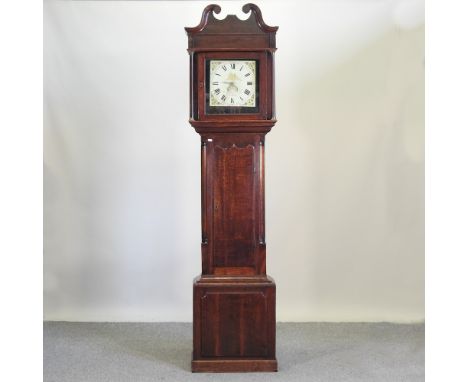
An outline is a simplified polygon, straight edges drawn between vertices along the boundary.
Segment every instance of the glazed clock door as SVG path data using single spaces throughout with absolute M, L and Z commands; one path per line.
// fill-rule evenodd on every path
M 264 52 L 208 52 L 199 54 L 197 62 L 199 82 L 198 94 L 199 108 L 199 119 L 214 120 L 246 120 L 265 119 L 268 109 L 267 105 L 269 98 L 267 76 L 268 71 L 267 56 Z

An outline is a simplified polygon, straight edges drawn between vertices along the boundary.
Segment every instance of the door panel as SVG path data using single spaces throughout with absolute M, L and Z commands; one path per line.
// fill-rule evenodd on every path
M 225 146 L 215 143 L 213 155 L 214 159 L 213 194 L 213 231 L 214 235 L 213 262 L 214 267 L 255 267 L 256 227 L 256 178 L 257 174 L 256 163 L 256 156 L 257 148 L 252 144 L 239 146 L 232 144 Z

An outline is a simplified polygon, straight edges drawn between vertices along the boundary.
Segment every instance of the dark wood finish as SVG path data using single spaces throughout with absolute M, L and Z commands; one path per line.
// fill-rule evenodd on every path
M 247 4 L 242 8 L 245 13 L 252 12 L 249 18 L 243 22 L 234 15 L 228 15 L 224 20 L 217 20 L 212 13 L 219 13 L 221 9 L 218 5 L 208 5 L 203 12 L 202 18 L 198 26 L 193 28 L 185 28 L 188 36 L 189 44 L 188 51 L 190 55 L 190 121 L 195 128 L 193 121 L 210 121 L 209 127 L 216 128 L 220 122 L 227 122 L 231 125 L 233 121 L 262 120 L 267 123 L 262 125 L 270 128 L 275 124 L 274 103 L 274 75 L 273 71 L 274 63 L 274 54 L 276 50 L 275 39 L 277 28 L 269 26 L 264 23 L 260 9 L 255 4 Z M 227 59 L 231 58 L 248 59 L 254 58 L 259 60 L 259 69 L 260 77 L 259 88 L 261 97 L 260 104 L 260 112 L 253 115 L 206 115 L 203 101 L 206 84 L 204 63 L 206 58 L 214 58 Z M 241 123 L 243 131 L 249 131 L 250 124 Z
M 241 269 L 244 273 L 253 274 L 266 274 L 265 255 L 264 193 L 264 134 L 249 133 L 245 134 L 218 133 L 216 134 L 202 134 L 202 274 L 238 274 Z
M 278 371 L 278 366 L 276 360 L 262 359 L 232 359 L 226 358 L 224 359 L 206 359 L 192 360 L 192 371 L 195 372 L 274 372 Z
M 186 29 L 189 41 L 190 69 L 190 123 L 201 136 L 202 216 L 202 273 L 194 282 L 193 341 L 192 372 L 278 371 L 275 353 L 275 311 L 276 287 L 274 281 L 266 275 L 266 259 L 264 195 L 264 156 L 265 136 L 276 123 L 274 106 L 274 60 L 276 27 L 266 26 L 259 8 L 253 4 L 245 4 L 242 11 L 252 13 L 245 22 L 230 14 L 221 21 L 212 15 L 221 11 L 219 5 L 210 5 L 205 8 L 198 26 Z M 207 63 L 209 59 L 224 60 L 256 60 L 258 81 L 258 112 L 229 114 L 209 114 L 205 112 Z
M 273 279 L 267 276 L 205 276 L 201 275 L 194 281 L 194 329 L 192 363 L 192 371 L 208 371 L 212 372 L 223 371 L 277 371 L 278 366 L 275 356 L 275 305 L 276 287 Z

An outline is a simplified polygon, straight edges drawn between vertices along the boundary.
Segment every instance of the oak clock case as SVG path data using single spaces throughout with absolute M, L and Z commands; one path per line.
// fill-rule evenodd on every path
M 190 123 L 201 136 L 201 274 L 193 282 L 193 337 L 192 372 L 232 372 L 277 371 L 278 367 L 275 351 L 276 333 L 276 285 L 266 272 L 264 157 L 265 149 L 265 136 L 276 123 L 274 108 L 274 69 L 275 35 L 278 28 L 265 24 L 260 10 L 255 4 L 247 4 L 241 9 L 250 16 L 242 21 L 232 14 L 221 20 L 214 17 L 222 9 L 213 3 L 204 9 L 199 26 L 185 28 L 188 36 L 188 52 L 190 56 Z

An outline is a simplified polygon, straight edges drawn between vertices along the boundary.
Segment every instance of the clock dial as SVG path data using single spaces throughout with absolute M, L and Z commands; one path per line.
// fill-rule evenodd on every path
M 210 60 L 209 94 L 209 106 L 236 107 L 241 107 L 256 108 L 256 62 L 252 60 Z

